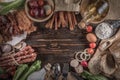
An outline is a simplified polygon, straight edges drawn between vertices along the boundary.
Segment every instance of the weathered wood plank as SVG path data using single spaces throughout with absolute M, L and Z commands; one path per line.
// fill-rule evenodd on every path
M 49 30 L 42 28 L 41 30 L 39 26 L 38 28 L 38 31 L 34 33 L 33 33 L 27 37 L 26 42 L 33 47 L 37 51 L 38 55 L 38 59 L 41 59 L 42 60 L 44 64 L 50 62 L 50 63 L 54 63 L 58 62 L 59 63 L 68 62 L 74 57 L 74 53 L 77 51 L 84 50 L 87 46 L 88 48 L 88 43 L 85 37 L 86 33 L 84 33 L 79 29 L 75 29 L 75 31 L 70 31 L 67 29 L 66 28 L 60 29 L 57 31 L 53 30 Z

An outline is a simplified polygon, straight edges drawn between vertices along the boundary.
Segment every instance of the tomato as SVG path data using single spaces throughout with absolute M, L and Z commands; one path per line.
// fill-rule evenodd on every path
M 87 53 L 92 54 L 94 53 L 94 49 L 90 48 L 88 48 L 87 51 Z
M 89 46 L 91 48 L 95 48 L 96 47 L 96 43 L 90 43 Z
M 92 32 L 93 31 L 93 27 L 91 26 L 87 26 L 86 31 L 88 32 Z
M 81 61 L 81 65 L 84 67 L 88 67 L 88 65 L 87 61 Z

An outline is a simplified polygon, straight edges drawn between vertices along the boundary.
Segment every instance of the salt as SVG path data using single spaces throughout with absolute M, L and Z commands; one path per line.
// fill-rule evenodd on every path
M 107 23 L 102 23 L 100 24 L 99 24 L 95 30 L 96 36 L 101 39 L 106 39 L 111 37 L 113 33 L 113 29 L 112 26 Z

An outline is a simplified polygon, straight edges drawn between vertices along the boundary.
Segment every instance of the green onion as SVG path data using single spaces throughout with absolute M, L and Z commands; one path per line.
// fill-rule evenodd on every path
M 14 78 L 13 76 L 13 80 L 18 80 L 23 73 L 28 69 L 28 65 L 26 64 L 23 64 L 19 65 L 19 66 L 16 72 L 15 73 Z
M 26 80 L 29 75 L 35 71 L 39 70 L 41 67 L 41 61 L 37 60 L 37 61 L 33 63 L 26 73 L 22 74 L 24 75 L 18 80 Z
M 109 80 L 107 78 L 99 74 L 100 75 L 94 75 L 88 72 L 89 71 L 84 71 L 81 75 L 82 77 L 88 80 Z
M 8 5 L 12 3 L 14 1 L 10 2 L 0 2 L 0 6 L 2 6 L 3 7 Z
M 22 7 L 22 6 L 25 2 L 27 0 L 15 0 L 15 1 L 8 3 L 9 2 L 5 3 L 1 3 L 1 5 L 6 5 L 4 6 L 3 6 L 1 10 L 0 11 L 0 15 L 5 15 L 6 14 L 11 10 L 17 9 L 21 7 Z

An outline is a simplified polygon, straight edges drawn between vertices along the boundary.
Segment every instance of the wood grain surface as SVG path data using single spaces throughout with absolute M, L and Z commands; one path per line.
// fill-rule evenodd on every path
M 49 62 L 52 63 L 57 63 L 55 62 L 60 63 L 69 62 L 73 57 L 74 59 L 74 55 L 76 51 L 84 50 L 87 46 L 88 48 L 88 43 L 85 37 L 86 33 L 82 33 L 86 31 L 81 31 L 81 30 L 77 28 L 73 31 L 71 32 L 69 29 L 65 28 L 57 30 L 58 31 L 53 30 L 49 30 L 45 29 L 40 26 L 38 26 L 38 30 L 27 37 L 26 42 L 33 47 L 37 51 L 38 55 L 38 59 L 43 60 L 41 61 L 45 64 Z

